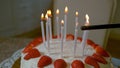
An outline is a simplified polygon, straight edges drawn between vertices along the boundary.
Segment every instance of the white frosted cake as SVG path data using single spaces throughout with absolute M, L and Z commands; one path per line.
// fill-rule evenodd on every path
M 110 57 L 108 53 L 101 47 L 97 44 L 96 44 L 92 41 L 88 39 L 87 41 L 87 45 L 85 46 L 84 55 L 83 55 L 82 51 L 82 47 L 80 46 L 81 42 L 81 37 L 78 37 L 77 40 L 77 44 L 75 56 L 74 55 L 74 36 L 70 34 L 68 36 L 67 34 L 66 42 L 62 42 L 64 43 L 63 47 L 63 51 L 62 55 L 63 55 L 61 58 L 61 47 L 60 42 L 61 44 L 60 40 L 55 37 L 53 39 L 50 43 L 50 49 L 48 50 L 43 43 L 42 38 L 38 38 L 29 43 L 28 46 L 25 47 L 22 52 L 21 59 L 21 64 L 20 68 L 112 68 Z

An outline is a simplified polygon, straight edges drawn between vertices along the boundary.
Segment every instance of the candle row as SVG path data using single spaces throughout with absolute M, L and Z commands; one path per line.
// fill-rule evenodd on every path
M 42 30 L 42 39 L 43 39 L 43 42 L 45 47 L 46 46 L 48 48 L 48 54 L 50 49 L 50 40 L 52 40 L 52 25 L 51 25 L 51 17 L 52 17 L 51 10 L 48 10 L 45 16 L 45 18 L 44 18 L 44 14 L 43 13 L 41 14 L 41 30 Z M 45 33 L 44 33 L 45 31 L 44 31 L 44 24 L 43 23 L 44 20 L 46 20 L 46 41 L 45 41 Z M 46 43 L 45 43 L 46 42 Z
M 41 22 L 42 36 L 44 45 L 47 45 L 48 49 L 48 53 L 50 49 L 50 41 L 52 41 L 52 31 L 51 18 L 52 14 L 51 16 L 51 12 L 52 11 L 48 10 L 46 16 L 45 14 L 45 18 L 44 19 L 44 15 L 42 12 L 41 17 Z M 65 9 L 64 20 L 61 20 L 61 23 L 59 21 L 59 13 L 60 13 L 58 8 L 56 11 L 56 17 L 57 31 L 57 38 L 60 39 L 60 33 L 61 35 L 61 55 L 62 57 L 63 49 L 63 42 L 66 41 L 67 29 L 67 21 L 68 7 L 65 7 Z M 75 20 L 75 29 L 74 38 L 75 36 L 74 41 L 74 54 L 73 52 L 75 58 L 75 56 L 77 43 L 78 29 L 79 22 L 78 21 L 78 13 L 76 10 L 76 14 L 75 12 L 76 15 Z M 82 49 L 83 52 L 83 56 L 84 54 L 84 50 L 86 43 L 86 42 L 88 35 L 88 30 L 85 30 L 83 33 L 82 39 L 83 39 L 81 43 L 81 45 L 83 48 L 82 47 L 83 51 Z M 46 42 L 45 40 L 45 36 L 44 33 L 45 35 L 44 31 L 45 33 L 44 29 L 43 20 L 46 20 Z M 86 21 L 85 26 L 88 26 L 89 24 L 89 17 L 87 13 L 86 16 Z M 61 27 L 59 27 L 60 25 L 61 24 Z

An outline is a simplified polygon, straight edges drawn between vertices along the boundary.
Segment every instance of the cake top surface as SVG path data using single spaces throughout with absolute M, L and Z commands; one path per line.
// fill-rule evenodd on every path
M 37 62 L 36 67 L 41 65 L 42 64 L 39 65 L 40 62 L 41 64 L 41 59 L 40 58 L 48 56 L 46 57 L 50 59 L 48 60 L 50 61 L 48 65 L 46 65 L 48 64 L 44 65 L 49 67 L 49 66 L 49 64 L 54 63 L 54 66 L 55 67 L 56 65 L 59 66 L 57 63 L 63 62 L 62 63 L 62 64 L 65 63 L 67 64 L 66 66 L 69 68 L 70 65 L 68 65 L 69 64 L 71 64 L 72 67 L 77 64 L 78 65 L 79 63 L 83 65 L 80 66 L 85 66 L 86 68 L 86 64 L 87 64 L 91 65 L 95 67 L 96 65 L 98 68 L 100 67 L 99 63 L 106 64 L 110 61 L 106 60 L 106 58 L 108 59 L 110 57 L 108 53 L 101 47 L 97 44 L 96 44 L 92 41 L 89 39 L 87 39 L 87 44 L 85 48 L 84 55 L 85 56 L 82 56 L 83 52 L 82 54 L 82 47 L 80 46 L 82 39 L 83 38 L 79 37 L 77 39 L 77 45 L 76 52 L 75 56 L 73 56 L 74 52 L 73 54 L 74 50 L 73 52 L 74 48 L 74 36 L 70 34 L 68 34 L 66 39 L 68 40 L 65 42 L 62 43 L 64 43 L 63 48 L 63 55 L 61 58 L 61 48 L 60 44 L 61 42 L 58 38 L 57 40 L 55 35 L 50 43 L 50 49 L 48 52 L 47 46 L 44 45 L 42 38 L 38 38 L 29 43 L 27 47 L 26 45 L 26 49 L 25 47 L 23 51 L 24 61 L 25 59 L 27 63 L 32 62 L 36 62 L 36 64 Z M 32 53 L 32 49 L 33 51 L 35 50 L 34 54 L 32 54 L 32 58 L 30 55 L 28 55 L 31 51 Z M 25 58 L 26 56 L 30 58 L 29 59 L 27 58 L 28 59 Z M 53 65 L 50 65 L 51 66 L 53 66 Z M 47 63 L 48 61 L 46 62 Z

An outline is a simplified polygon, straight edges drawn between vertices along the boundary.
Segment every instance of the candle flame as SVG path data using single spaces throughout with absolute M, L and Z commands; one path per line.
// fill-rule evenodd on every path
M 41 20 L 44 20 L 44 14 L 42 12 L 41 16 Z
M 45 17 L 46 21 L 48 18 L 48 14 L 46 14 Z
M 78 12 L 76 10 L 76 16 L 78 16 Z
M 47 13 L 50 18 L 52 15 L 51 10 L 48 10 Z
M 89 17 L 87 13 L 85 17 L 86 17 L 86 25 L 89 25 Z
M 66 5 L 65 9 L 65 13 L 69 12 L 68 11 L 68 7 Z
M 57 16 L 59 13 L 59 9 L 57 9 L 56 12 Z
M 61 24 L 63 27 L 64 24 L 64 20 L 61 20 Z

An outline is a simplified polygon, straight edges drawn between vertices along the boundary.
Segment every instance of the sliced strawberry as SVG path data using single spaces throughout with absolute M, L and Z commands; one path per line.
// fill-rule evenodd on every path
M 66 39 L 69 40 L 74 40 L 74 35 L 70 34 L 67 34 Z
M 38 62 L 38 67 L 42 68 L 52 63 L 52 59 L 48 56 L 42 56 Z
M 108 52 L 104 50 L 101 46 L 96 46 L 95 51 L 96 49 L 96 53 L 100 54 L 100 55 L 105 57 L 109 57 L 109 56 Z
M 100 68 L 100 67 L 96 60 L 94 59 L 92 58 L 94 57 L 88 56 L 87 56 L 85 60 L 85 63 L 90 65 L 93 66 L 95 67 L 93 68 Z
M 37 38 L 35 39 L 26 46 L 22 52 L 25 53 L 27 53 L 28 52 L 39 44 L 43 42 L 42 38 Z
M 107 64 L 107 61 L 101 56 L 96 53 L 95 53 L 92 55 L 95 60 L 101 63 L 106 64 Z
M 81 37 L 77 37 L 77 39 L 80 43 L 82 40 L 82 38 Z
M 82 61 L 78 60 L 74 60 L 71 65 L 72 67 L 73 68 L 84 68 L 84 65 Z
M 27 60 L 32 59 L 30 58 L 35 58 L 40 57 L 41 54 L 40 53 L 37 49 L 33 48 L 35 49 L 31 49 L 25 56 L 24 59 Z
M 92 40 L 88 39 L 87 40 L 87 44 L 90 45 L 94 44 L 94 42 Z
M 67 67 L 67 63 L 62 59 L 59 59 L 55 60 L 54 64 L 54 68 L 66 68 Z

